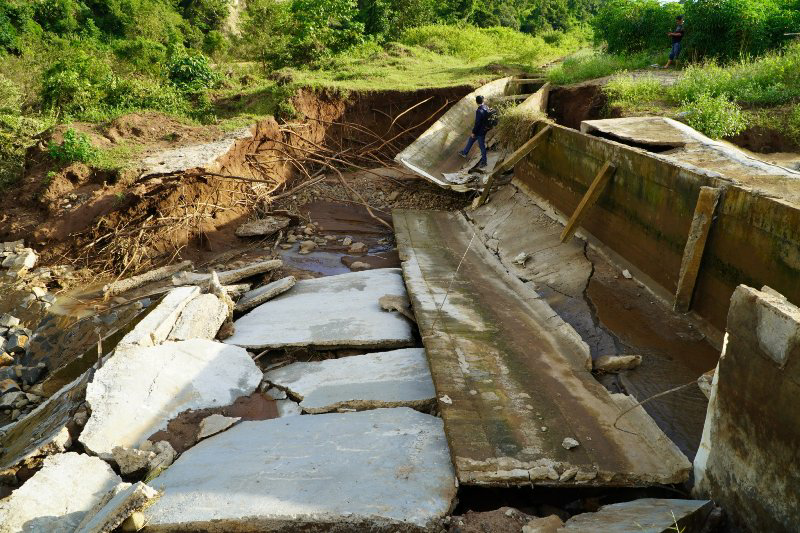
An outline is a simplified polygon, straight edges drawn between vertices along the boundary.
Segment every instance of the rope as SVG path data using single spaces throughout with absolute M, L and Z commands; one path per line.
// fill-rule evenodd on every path
M 635 404 L 618 415 L 613 424 L 613 428 L 633 435 L 637 435 L 637 433 L 625 430 L 617 426 L 617 422 L 626 414 L 636 408 L 652 400 L 678 391 L 693 385 L 697 385 L 697 381 L 693 379 L 693 381 L 656 394 L 647 398 L 644 400 Z
M 441 315 L 441 311 L 446 301 L 450 291 L 453 283 L 459 271 L 464 260 L 470 249 L 475 237 L 478 233 L 474 230 L 472 236 L 465 251 L 462 256 L 452 276 L 445 294 L 443 299 L 441 303 L 437 309 L 437 315 L 435 320 L 430 329 L 434 329 Z

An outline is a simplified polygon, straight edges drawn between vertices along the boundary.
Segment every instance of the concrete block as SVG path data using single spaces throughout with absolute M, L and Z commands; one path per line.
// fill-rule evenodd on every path
M 109 459 L 114 446 L 130 446 L 137 447 L 153 433 L 166 428 L 167 422 L 184 410 L 231 405 L 238 397 L 250 395 L 260 384 L 262 374 L 246 351 L 240 348 L 206 340 L 196 340 L 169 342 L 153 347 L 128 347 L 117 351 L 95 374 L 94 378 L 87 388 L 86 400 L 93 412 L 79 438 L 88 451 Z
M 244 312 L 254 308 L 271 299 L 291 289 L 296 284 L 296 278 L 293 276 L 288 276 L 248 292 L 244 294 L 242 298 L 236 303 L 235 310 L 239 312 Z
M 228 309 L 226 304 L 212 294 L 202 294 L 189 301 L 182 311 L 169 335 L 167 340 L 178 341 L 193 339 L 213 339 L 228 316 Z
M 218 414 L 212 414 L 201 421 L 200 426 L 200 430 L 197 437 L 198 441 L 226 430 L 236 423 L 241 420 L 241 417 L 228 417 Z
M 435 391 L 423 347 L 398 350 L 304 363 L 294 363 L 265 374 L 265 380 L 275 386 L 288 391 L 291 396 L 301 399 L 300 406 L 305 412 L 313 413 L 329 412 L 341 408 L 370 409 L 380 407 L 396 407 L 401 406 L 421 408 L 431 405 L 435 398 Z
M 181 287 L 171 290 L 155 308 L 151 311 L 128 333 L 123 338 L 117 346 L 153 346 L 165 341 L 172 330 L 181 312 L 188 303 L 201 292 L 198 286 L 190 286 L 188 287 Z
M 88 513 L 74 533 L 110 533 L 123 523 L 128 517 L 144 508 L 147 504 L 158 497 L 158 491 L 141 482 L 134 484 L 120 483 L 111 491 Z
M 328 414 L 243 422 L 225 432 L 205 440 L 186 452 L 163 474 L 150 484 L 163 492 L 160 499 L 145 511 L 149 532 L 189 530 L 199 532 L 297 530 L 312 526 L 321 531 L 422 531 L 433 526 L 449 512 L 457 491 L 441 419 L 406 408 L 394 408 L 342 414 Z
M 73 533 L 84 518 L 104 496 L 122 481 L 105 462 L 96 457 L 69 452 L 46 458 L 42 469 L 16 490 L 6 499 L 0 502 L 0 531 L 9 532 L 23 531 L 57 533 Z

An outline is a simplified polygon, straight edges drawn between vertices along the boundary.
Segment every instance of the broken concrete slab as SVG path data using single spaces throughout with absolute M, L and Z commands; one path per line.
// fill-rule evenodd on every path
M 265 421 L 243 422 L 225 432 L 203 441 L 183 454 L 164 474 L 150 484 L 163 492 L 161 498 L 145 511 L 150 532 L 190 530 L 201 532 L 241 530 L 272 530 L 311 527 L 327 531 L 422 531 L 432 527 L 449 512 L 456 494 L 456 486 L 440 419 L 406 408 L 392 408 L 352 413 L 289 417 Z
M 646 498 L 637 500 L 602 506 L 598 512 L 581 514 L 571 517 L 558 532 L 623 533 L 671 533 L 678 531 L 689 533 L 700 532 L 713 509 L 713 503 L 709 500 L 666 499 Z
M 276 405 L 278 412 L 278 417 L 284 417 L 300 415 L 302 414 L 302 409 L 297 402 L 289 399 L 283 399 L 281 400 L 276 400 Z
M 216 273 L 220 284 L 227 285 L 231 284 L 243 279 L 277 269 L 283 266 L 283 262 L 277 259 L 253 263 L 240 268 Z M 183 272 L 172 277 L 172 283 L 177 286 L 184 285 L 190 285 L 207 286 L 211 281 L 212 277 L 212 273 L 197 273 Z
M 169 265 L 146 272 L 146 273 L 110 283 L 103 287 L 103 293 L 108 297 L 112 297 L 142 286 L 148 283 L 159 281 L 168 277 L 181 270 L 190 268 L 192 264 L 191 261 L 184 261 L 174 265 Z
M 621 355 L 617 356 L 611 355 L 597 357 L 593 362 L 593 368 L 595 371 L 606 372 L 619 372 L 625 370 L 630 370 L 638 367 L 641 363 L 642 359 L 642 355 Z
M 439 402 L 459 481 L 470 485 L 554 485 L 640 486 L 656 483 L 678 483 L 688 479 L 690 463 L 640 406 L 616 420 L 636 400 L 624 395 L 611 395 L 593 376 L 587 365 L 588 347 L 534 290 L 507 272 L 494 255 L 479 242 L 470 243 L 473 229 L 460 213 L 394 210 L 393 218 L 406 281 L 426 350 L 438 396 L 449 400 Z M 567 436 L 582 444 L 570 451 L 560 445 Z M 454 279 L 453 273 L 460 262 L 461 268 Z
M 138 447 L 149 435 L 166 428 L 167 422 L 184 410 L 226 406 L 233 403 L 237 398 L 251 394 L 260 384 L 262 375 L 248 353 L 240 348 L 206 340 L 170 341 L 155 347 L 127 347 L 117 351 L 95 374 L 93 381 L 87 387 L 86 400 L 93 411 L 79 439 L 88 451 L 109 459 L 114 446 Z
M 88 512 L 83 520 L 76 529 L 74 533 L 110 533 L 118 527 L 130 516 L 134 513 L 140 511 L 147 505 L 158 497 L 158 491 L 141 482 L 135 484 L 120 483 L 109 492 L 92 510 Z
M 0 530 L 5 532 L 32 531 L 54 533 L 73 533 L 89 511 L 110 491 L 121 481 L 108 464 L 98 458 L 72 452 L 46 457 L 42 469 L 35 474 L 23 485 L 12 493 L 7 499 L 0 501 Z
M 285 292 L 294 287 L 297 279 L 293 276 L 289 276 L 273 282 L 245 293 L 235 306 L 235 311 L 240 312 L 248 311 L 277 296 Z
M 189 301 L 181 312 L 174 326 L 168 336 L 168 340 L 179 341 L 193 339 L 211 339 L 215 338 L 220 328 L 228 317 L 228 306 L 213 294 L 201 294 Z
M 200 426 L 200 430 L 197 437 L 198 441 L 206 438 L 226 430 L 236 423 L 240 421 L 242 417 L 228 417 L 218 414 L 212 414 L 201 421 Z
M 252 237 L 259 236 L 264 237 L 272 235 L 282 229 L 288 227 L 291 222 L 291 218 L 284 216 L 268 216 L 264 218 L 244 223 L 235 230 L 235 235 L 242 237 Z
M 321 413 L 334 411 L 339 408 L 364 409 L 405 406 L 420 409 L 431 408 L 436 395 L 430 374 L 424 348 L 405 349 L 310 362 L 302 362 L 291 364 L 265 374 L 264 379 L 274 386 L 287 391 L 292 397 L 300 399 L 300 406 L 306 413 Z
M 793 467 L 797 459 L 797 444 L 800 439 L 800 425 L 796 406 L 800 390 L 800 309 L 780 294 L 739 285 L 734 292 L 728 313 L 726 340 L 713 380 L 702 440 L 694 462 L 695 484 L 694 493 L 699 496 L 711 497 L 726 510 L 729 520 L 742 531 L 793 531 L 800 522 L 800 497 L 796 488 L 800 482 L 800 473 Z
M 194 169 L 209 169 L 221 157 L 228 153 L 238 140 L 252 138 L 252 133 L 249 127 L 230 133 L 219 139 L 214 141 L 171 149 L 151 155 L 142 160 L 141 165 L 143 169 L 140 179 L 150 176 L 180 173 Z
M 165 341 L 172 330 L 178 318 L 186 305 L 200 293 L 200 289 L 195 286 L 176 288 L 167 293 L 160 303 L 151 311 L 128 333 L 120 341 L 117 347 L 132 346 L 153 346 Z
M 390 268 L 343 274 L 313 279 L 298 281 L 292 290 L 254 309 L 235 322 L 236 332 L 224 342 L 254 349 L 275 348 L 294 346 L 329 347 L 399 348 L 413 345 L 413 336 L 410 324 L 404 318 L 383 311 L 379 305 L 379 299 L 386 294 L 405 294 L 405 289 L 399 269 Z

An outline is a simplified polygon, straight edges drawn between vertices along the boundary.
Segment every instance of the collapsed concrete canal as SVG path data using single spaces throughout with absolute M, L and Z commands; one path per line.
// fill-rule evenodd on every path
M 484 174 L 454 155 L 470 119 L 470 88 L 350 97 L 301 93 L 294 103 L 307 120 L 282 124 L 269 120 L 235 133 L 187 141 L 146 155 L 136 177 L 102 183 L 102 176 L 73 168 L 46 185 L 39 210 L 28 209 L 3 246 L 6 294 L 1 310 L 6 352 L 0 401 L 7 424 L 0 429 L 1 531 L 442 531 L 702 531 L 791 530 L 797 518 L 790 465 L 794 447 L 794 365 L 800 344 L 799 175 L 720 146 L 677 123 L 655 119 L 582 121 L 579 130 L 541 121 L 526 135 L 536 140 L 521 155 L 496 144 Z M 517 99 L 523 108 L 548 110 L 548 87 L 504 78 L 479 89 L 491 100 Z M 96 270 L 117 271 L 116 278 L 90 285 L 72 265 L 56 266 L 71 253 Z M 31 153 L 29 180 L 42 173 L 36 151 Z M 513 174 L 492 172 L 513 158 Z M 491 186 L 483 206 L 474 193 Z

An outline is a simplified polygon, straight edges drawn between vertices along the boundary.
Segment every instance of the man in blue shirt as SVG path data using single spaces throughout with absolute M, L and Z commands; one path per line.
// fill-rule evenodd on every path
M 669 68 L 673 62 L 677 63 L 678 58 L 681 51 L 681 42 L 684 35 L 684 19 L 682 15 L 676 16 L 676 27 L 674 31 L 666 34 L 672 39 L 672 45 L 667 64 L 663 68 Z
M 489 108 L 485 105 L 483 96 L 477 95 L 476 102 L 478 105 L 476 112 L 474 125 L 471 134 L 463 151 L 459 152 L 462 157 L 466 158 L 476 139 L 481 151 L 481 158 L 478 167 L 481 168 L 487 166 L 487 154 L 485 142 L 486 134 L 488 130 Z

